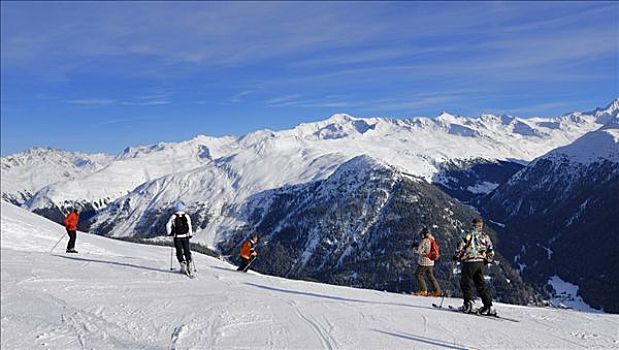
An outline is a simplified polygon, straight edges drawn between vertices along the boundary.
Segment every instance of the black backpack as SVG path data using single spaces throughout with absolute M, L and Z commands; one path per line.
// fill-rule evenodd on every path
M 184 214 L 176 215 L 176 216 L 174 220 L 174 234 L 177 235 L 187 234 L 189 231 L 188 221 Z

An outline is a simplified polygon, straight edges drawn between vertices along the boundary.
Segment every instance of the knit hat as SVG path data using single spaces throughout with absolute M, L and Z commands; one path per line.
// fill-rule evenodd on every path
M 185 205 L 181 202 L 177 202 L 175 205 L 175 209 L 177 212 L 184 211 L 185 209 Z

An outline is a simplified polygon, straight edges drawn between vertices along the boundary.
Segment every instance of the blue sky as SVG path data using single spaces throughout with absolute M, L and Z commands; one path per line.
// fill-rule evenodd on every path
M 353 115 L 405 118 L 416 116 L 434 116 L 443 111 L 470 116 L 486 113 L 508 113 L 520 116 L 549 116 L 604 107 L 619 95 L 619 4 L 611 2 L 482 2 L 476 3 L 448 2 L 321 2 L 317 3 L 255 2 L 1 2 L 1 138 L 2 156 L 37 146 L 48 146 L 74 151 L 116 153 L 130 145 L 184 140 L 197 135 L 240 135 L 259 128 L 284 129 L 305 122 L 324 119 L 339 111 Z

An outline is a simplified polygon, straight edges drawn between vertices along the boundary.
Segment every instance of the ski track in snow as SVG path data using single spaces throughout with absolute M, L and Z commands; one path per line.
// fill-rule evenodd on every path
M 618 349 L 618 315 L 585 313 L 568 310 L 526 307 L 495 303 L 500 314 L 523 321 L 515 323 L 456 314 L 434 309 L 430 304 L 441 300 L 369 290 L 333 286 L 260 275 L 254 272 L 240 273 L 232 266 L 220 260 L 197 254 L 195 260 L 201 278 L 193 280 L 169 270 L 169 248 L 140 245 L 79 233 L 76 245 L 81 254 L 69 255 L 62 253 L 66 239 L 51 255 L 49 250 L 64 233 L 62 227 L 11 205 L 2 202 L 1 253 L 1 349 L 322 349 L 582 349 Z M 461 300 L 446 298 L 444 305 L 458 305 Z
M 303 312 L 299 307 L 295 301 L 288 302 L 293 308 L 296 315 L 301 319 L 307 323 L 320 340 L 322 344 L 322 348 L 330 350 L 334 349 L 336 344 L 334 340 L 330 335 L 328 331 L 319 323 Z

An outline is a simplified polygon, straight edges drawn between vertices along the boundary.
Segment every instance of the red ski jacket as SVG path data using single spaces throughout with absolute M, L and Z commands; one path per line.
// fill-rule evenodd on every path
M 64 221 L 65 228 L 70 231 L 76 231 L 77 229 L 77 225 L 79 217 L 79 213 L 72 212 L 67 215 L 67 216 Z

